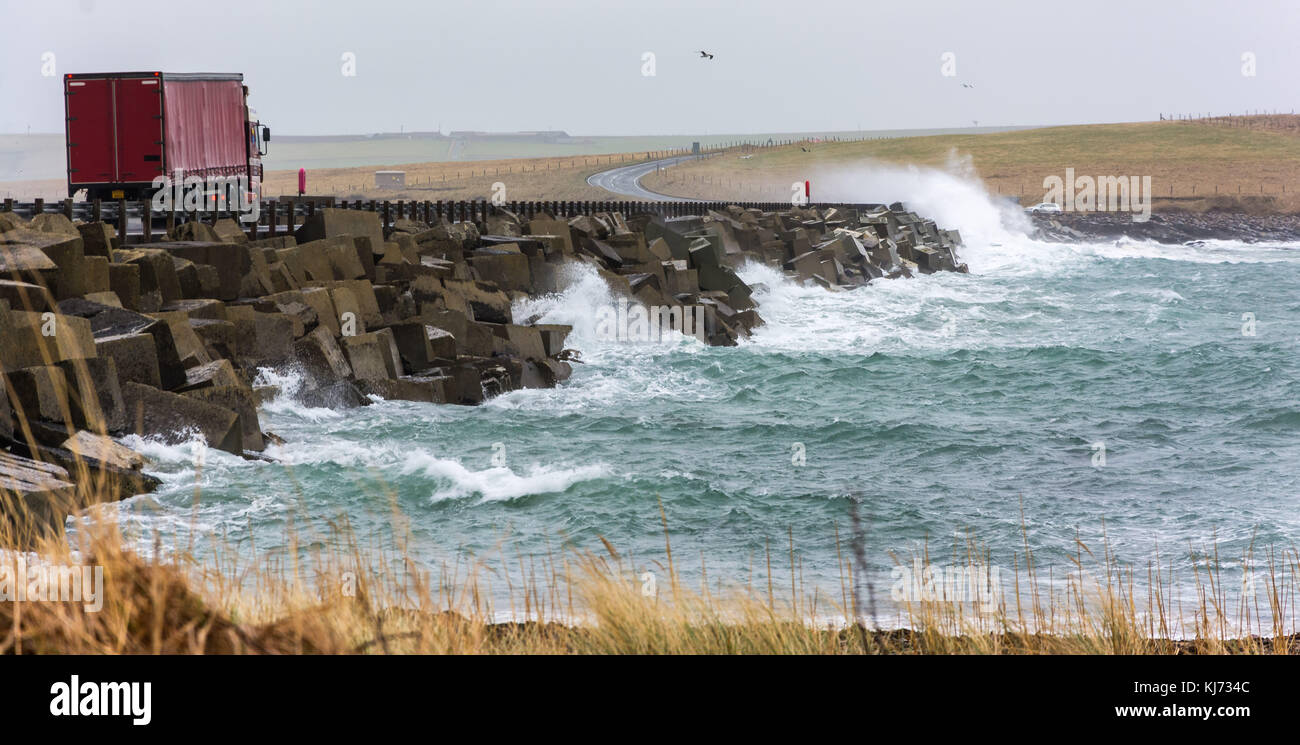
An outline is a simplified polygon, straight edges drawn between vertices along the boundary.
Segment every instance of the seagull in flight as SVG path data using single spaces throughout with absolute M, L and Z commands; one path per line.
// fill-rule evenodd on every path
M 701 58 L 713 59 L 714 55 L 700 49 L 699 53 Z
M 963 88 L 968 88 L 972 89 L 975 88 L 974 84 L 967 83 L 963 83 L 961 84 Z

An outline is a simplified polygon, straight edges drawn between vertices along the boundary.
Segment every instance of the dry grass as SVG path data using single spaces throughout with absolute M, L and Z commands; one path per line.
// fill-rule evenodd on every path
M 302 550 L 295 539 L 282 557 L 252 560 L 223 552 L 204 562 L 181 550 L 151 561 L 129 548 L 110 518 L 84 522 L 76 537 L 77 553 L 59 538 L 44 538 L 34 553 L 51 564 L 101 566 L 104 574 L 103 609 L 93 613 L 77 602 L 0 602 L 0 653 L 157 654 L 518 654 L 1285 654 L 1300 650 L 1300 636 L 1288 635 L 1283 618 L 1293 618 L 1299 557 L 1294 549 L 1268 553 L 1261 579 L 1265 600 L 1230 593 L 1216 561 L 1192 579 L 1198 601 L 1194 609 L 1179 608 L 1173 566 L 1154 563 L 1143 571 L 1151 590 L 1135 591 L 1135 568 L 1123 565 L 1103 544 L 1099 557 L 1081 540 L 1075 571 L 1044 576 L 1029 549 L 1015 560 L 1010 592 L 985 613 L 977 605 L 925 599 L 902 603 L 897 621 L 879 626 L 855 558 L 865 547 L 861 534 L 841 548 L 840 586 L 828 592 L 797 581 L 718 590 L 688 588 L 675 571 L 665 518 L 665 572 L 654 596 L 643 594 L 643 581 L 610 543 L 599 553 L 568 552 L 525 558 L 503 549 L 496 560 L 467 556 L 456 566 L 423 572 L 413 557 L 369 554 L 357 546 L 344 522 L 330 539 L 310 544 L 346 547 L 336 551 Z M 970 571 L 989 572 L 987 557 L 974 543 L 953 548 Z M 764 557 L 769 567 L 786 561 L 784 546 Z M 5 553 L 0 560 L 15 572 L 15 553 Z
M 1043 200 L 1043 179 L 1051 174 L 1064 178 L 1066 168 L 1072 167 L 1079 176 L 1150 176 L 1156 209 L 1243 209 L 1254 212 L 1300 212 L 1300 116 L 1240 117 L 1238 127 L 1198 122 L 1158 122 L 1055 127 L 988 134 L 931 136 L 846 142 L 804 143 L 753 151 L 752 158 L 727 157 L 687 163 L 642 179 L 647 188 L 675 196 L 752 201 L 787 200 L 792 182 L 812 179 L 815 189 L 819 173 L 867 167 L 873 162 L 948 168 L 955 157 L 968 161 L 992 193 L 1017 197 L 1025 205 Z

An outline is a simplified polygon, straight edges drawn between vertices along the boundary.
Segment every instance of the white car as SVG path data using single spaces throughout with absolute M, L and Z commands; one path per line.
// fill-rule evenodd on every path
M 1060 205 L 1052 202 L 1043 202 L 1026 208 L 1026 211 L 1030 213 L 1061 213 L 1062 211 Z

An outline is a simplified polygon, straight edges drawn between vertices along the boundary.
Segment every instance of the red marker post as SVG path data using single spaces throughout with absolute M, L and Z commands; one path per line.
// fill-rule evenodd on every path
M 810 191 L 810 181 L 805 180 L 805 194 L 806 204 L 811 204 Z
M 306 172 L 304 168 L 300 168 L 298 174 L 298 195 L 301 196 L 305 195 L 306 187 Z

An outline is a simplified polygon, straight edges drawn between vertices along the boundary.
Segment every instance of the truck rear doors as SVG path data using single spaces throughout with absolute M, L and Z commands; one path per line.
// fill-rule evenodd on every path
M 69 183 L 70 191 L 90 186 L 104 187 L 98 191 L 119 190 L 133 186 L 132 193 L 163 173 L 163 109 L 160 77 L 151 75 L 143 77 L 65 78 Z

